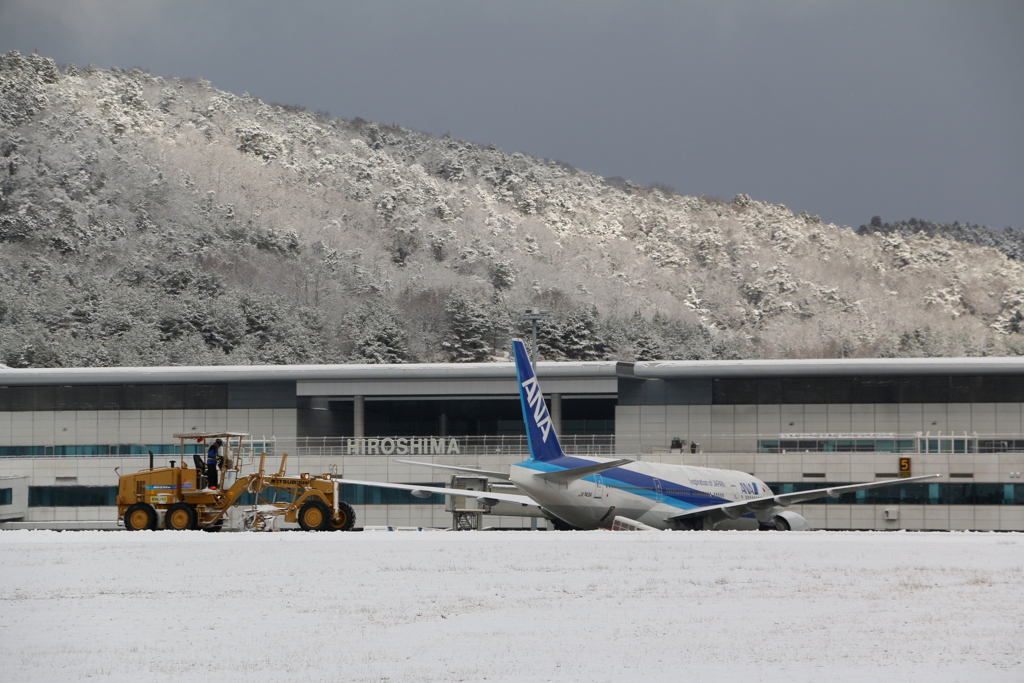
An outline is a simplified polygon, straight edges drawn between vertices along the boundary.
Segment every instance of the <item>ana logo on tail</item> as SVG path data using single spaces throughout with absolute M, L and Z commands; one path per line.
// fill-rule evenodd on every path
M 522 383 L 522 387 L 526 392 L 528 406 L 533 409 L 533 418 L 537 427 L 541 430 L 542 436 L 542 441 L 546 443 L 550 431 L 552 426 L 552 422 L 537 381 L 535 377 L 531 377 Z

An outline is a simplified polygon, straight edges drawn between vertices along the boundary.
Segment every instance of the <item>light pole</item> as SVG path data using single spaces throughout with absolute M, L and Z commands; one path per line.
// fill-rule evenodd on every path
M 521 320 L 525 322 L 530 321 L 532 329 L 532 344 L 531 363 L 535 377 L 537 374 L 537 335 L 538 321 L 549 319 L 548 311 L 531 309 L 526 309 L 521 316 Z

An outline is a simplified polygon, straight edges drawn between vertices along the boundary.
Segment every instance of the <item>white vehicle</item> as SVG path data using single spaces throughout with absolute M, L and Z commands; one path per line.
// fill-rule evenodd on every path
M 595 529 L 602 528 L 707 529 L 742 529 L 809 530 L 805 517 L 785 509 L 792 504 L 850 492 L 934 478 L 938 474 L 841 486 L 777 495 L 760 479 L 741 471 L 582 456 L 564 455 L 523 342 L 515 339 L 513 346 L 521 403 L 527 429 L 530 458 L 511 467 L 509 474 L 461 467 L 415 462 L 411 464 L 472 473 L 511 481 L 524 495 L 472 491 L 344 479 L 345 483 L 413 491 L 413 495 L 435 493 L 479 498 L 486 505 L 509 502 L 536 506 L 560 528 Z

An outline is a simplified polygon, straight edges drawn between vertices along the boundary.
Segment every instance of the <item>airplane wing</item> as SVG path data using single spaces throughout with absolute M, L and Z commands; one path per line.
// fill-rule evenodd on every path
M 539 473 L 534 475 L 535 477 L 559 483 L 566 483 L 580 479 L 587 476 L 634 462 L 632 459 L 620 459 L 612 461 L 568 469 Z
M 463 496 L 476 498 L 488 506 L 492 506 L 500 502 L 516 503 L 525 506 L 540 506 L 529 496 L 485 491 L 472 491 L 445 487 L 399 484 L 384 482 L 355 480 L 339 477 L 333 477 L 339 483 L 402 490 L 413 492 L 421 492 L 455 496 Z
M 855 491 L 888 486 L 935 478 L 940 474 L 921 476 L 823 488 L 746 500 L 693 508 L 682 513 L 666 518 L 666 521 L 679 521 L 700 517 L 710 517 L 712 521 L 717 522 L 729 519 L 737 519 L 747 514 L 775 507 L 788 507 L 789 505 L 827 496 L 837 499 L 841 494 Z
M 508 480 L 511 475 L 507 472 L 502 472 L 482 470 L 465 467 L 428 463 L 413 461 L 394 459 L 395 462 L 422 466 L 427 467 L 457 471 L 471 473 L 492 478 L 496 478 Z

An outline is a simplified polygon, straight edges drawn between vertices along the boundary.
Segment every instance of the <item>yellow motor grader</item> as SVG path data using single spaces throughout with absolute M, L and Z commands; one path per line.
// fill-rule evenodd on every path
M 185 530 L 192 529 L 219 531 L 230 508 L 238 503 L 242 494 L 253 494 L 252 504 L 240 507 L 244 529 L 269 530 L 280 517 L 308 531 L 353 529 L 355 521 L 354 509 L 338 497 L 338 483 L 329 472 L 315 477 L 305 472 L 294 478 L 285 475 L 286 453 L 282 455 L 278 472 L 271 474 L 265 472 L 266 451 L 259 453 L 258 468 L 250 474 L 242 475 L 242 468 L 254 466 L 257 457 L 248 434 L 237 432 L 174 433 L 179 445 L 180 460 L 169 467 L 153 467 L 153 455 L 150 451 L 150 467 L 133 474 L 120 475 L 117 499 L 118 515 L 127 530 L 159 529 Z M 203 451 L 219 439 L 222 443 L 215 481 L 207 481 Z M 192 456 L 194 468 L 189 468 L 186 458 L 187 449 Z

